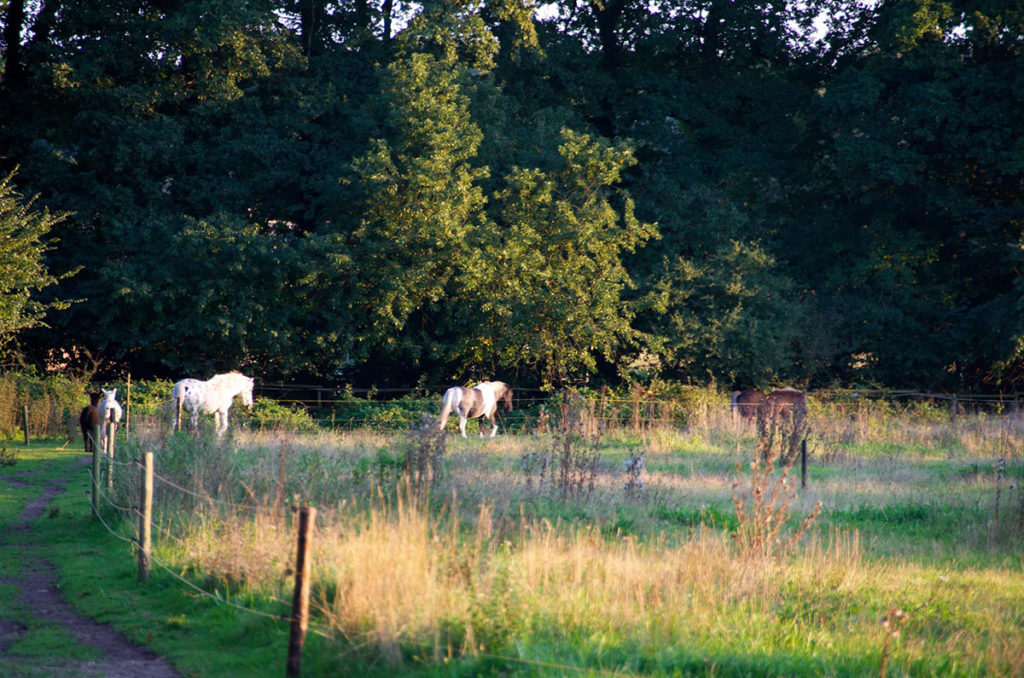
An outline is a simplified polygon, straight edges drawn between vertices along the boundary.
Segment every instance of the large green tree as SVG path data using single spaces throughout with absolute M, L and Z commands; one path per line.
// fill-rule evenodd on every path
M 545 383 L 560 383 L 596 370 L 599 358 L 613 365 L 625 354 L 638 352 L 644 342 L 631 323 L 636 311 L 627 297 L 633 285 L 622 258 L 656 235 L 656 227 L 636 220 L 630 196 L 616 188 L 624 170 L 635 162 L 631 150 L 623 145 L 612 146 L 566 128 L 561 135 L 558 160 L 549 167 L 516 169 L 506 177 L 506 185 L 495 197 L 497 231 L 472 262 L 473 282 L 470 290 L 479 301 L 481 319 L 463 341 L 463 351 L 496 361 L 499 365 L 528 367 L 538 370 Z
M 14 172 L 0 179 L 0 356 L 4 355 L 19 332 L 41 324 L 47 311 L 67 308 L 67 303 L 42 301 L 36 296 L 39 291 L 57 282 L 56 278 L 48 272 L 43 256 L 51 244 L 49 237 L 51 229 L 67 215 L 50 213 L 46 208 L 36 208 L 34 199 L 26 200 L 14 187 Z

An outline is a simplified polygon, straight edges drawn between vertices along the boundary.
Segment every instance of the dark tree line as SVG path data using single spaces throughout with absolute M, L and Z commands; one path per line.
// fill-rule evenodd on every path
M 1022 378 L 1024 226 L 1024 12 L 1019 3 L 921 0 L 770 2 L 754 0 L 563 0 L 545 4 L 542 21 L 524 0 L 339 0 L 110 0 L 3 1 L 0 173 L 52 214 L 69 215 L 49 225 L 45 283 L 31 288 L 36 309 L 52 306 L 46 326 L 20 331 L 17 342 L 28 359 L 42 361 L 55 348 L 79 347 L 140 374 L 200 376 L 238 366 L 269 378 L 316 376 L 385 384 L 498 376 L 529 381 L 664 378 L 735 385 L 868 383 L 950 389 L 1013 390 Z

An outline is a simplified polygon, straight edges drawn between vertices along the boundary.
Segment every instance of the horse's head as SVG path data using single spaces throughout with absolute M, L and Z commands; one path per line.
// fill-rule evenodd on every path
M 110 390 L 102 389 L 103 400 L 110 402 L 116 400 L 116 395 L 117 389 L 115 388 Z
M 513 404 L 512 400 L 513 394 L 512 389 L 506 384 L 502 383 L 501 385 L 503 389 L 496 395 L 497 400 L 504 404 L 507 411 L 513 411 Z
M 253 395 L 254 383 L 254 379 L 246 377 L 247 384 L 240 394 L 244 405 L 248 408 L 252 409 L 254 402 Z

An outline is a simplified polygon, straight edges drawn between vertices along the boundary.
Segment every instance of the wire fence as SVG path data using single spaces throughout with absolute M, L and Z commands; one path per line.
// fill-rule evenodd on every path
M 120 541 L 133 544 L 139 549 L 140 541 L 133 535 L 140 512 L 138 505 L 124 504 L 139 494 L 138 471 L 143 465 L 137 458 L 129 461 L 110 460 L 110 468 L 119 469 L 115 474 L 114 491 L 121 496 L 114 497 L 102 488 L 106 486 L 106 480 L 102 477 L 94 477 L 91 467 L 87 472 L 92 485 L 98 488 L 97 496 L 103 505 L 96 507 L 94 515 L 108 533 Z M 216 603 L 223 604 L 253 615 L 291 622 L 290 612 L 271 613 L 238 603 L 224 594 L 208 590 L 186 576 L 189 566 L 175 568 L 161 557 L 150 553 L 151 561 L 174 579 L 192 591 Z M 187 488 L 154 472 L 154 481 L 159 481 L 166 490 L 171 490 L 225 510 L 233 511 L 242 508 L 252 509 L 252 507 L 225 500 L 197 490 Z M 168 543 L 176 545 L 183 553 L 188 551 L 187 541 L 180 536 L 180 512 L 172 510 L 171 515 L 154 520 L 152 524 L 157 533 Z M 290 607 L 289 602 L 277 597 L 264 596 L 269 603 Z M 318 629 L 319 634 L 327 635 L 326 629 Z M 281 513 L 282 519 L 287 514 Z
M 256 406 L 251 413 L 236 404 L 230 412 L 233 424 L 255 429 L 282 428 L 310 432 L 318 430 L 351 431 L 365 428 L 383 431 L 403 431 L 423 417 L 438 417 L 445 386 L 426 386 L 382 388 L 357 388 L 342 384 L 257 382 L 255 390 Z M 727 416 L 730 412 L 730 395 L 710 388 L 666 385 L 658 388 L 584 388 L 579 390 L 593 407 L 592 415 L 608 429 L 626 428 L 635 430 L 670 427 L 685 427 L 705 416 Z M 848 411 L 871 406 L 929 409 L 955 416 L 962 414 L 1011 415 L 1023 412 L 1019 394 L 947 393 L 907 389 L 860 389 L 819 389 L 808 392 L 811 409 L 827 407 Z M 545 432 L 550 418 L 557 414 L 568 390 L 554 391 L 537 388 L 513 388 L 513 411 L 498 410 L 499 423 L 505 433 Z M 22 432 L 34 436 L 65 436 L 69 444 L 79 436 L 79 407 L 64 405 L 61 414 L 55 416 L 53 403 L 46 397 L 39 401 L 29 399 L 18 410 L 18 429 L 0 429 L 0 433 L 9 439 Z M 137 382 L 118 391 L 126 410 L 126 425 L 136 417 L 160 419 L 169 423 L 173 416 L 168 384 Z
M 262 595 L 263 609 L 242 603 L 226 589 L 217 590 L 218 576 L 203 576 L 190 554 L 189 521 L 201 517 L 200 510 L 217 511 L 224 515 L 250 514 L 252 518 L 293 527 L 293 512 L 278 499 L 248 491 L 249 499 L 240 501 L 240 484 L 224 488 L 206 478 L 163 471 L 153 473 L 154 491 L 154 528 L 161 543 L 151 561 L 164 572 L 195 593 L 244 612 L 281 621 L 292 621 L 291 613 L 269 611 L 279 606 L 287 611 L 289 603 L 277 596 Z M 719 415 L 729 412 L 730 403 L 708 397 L 676 398 L 653 397 L 639 391 L 626 398 L 610 393 L 590 393 L 582 401 L 590 416 L 604 426 L 674 426 L 710 412 Z M 106 492 L 104 478 L 89 478 L 99 489 L 97 495 L 103 506 L 96 516 L 107 531 L 121 541 L 140 544 L 132 535 L 132 523 L 140 513 L 134 502 L 140 493 L 139 460 L 115 459 L 101 467 L 115 473 L 114 489 Z M 954 412 L 960 407 L 987 407 L 999 413 L 1013 412 L 1009 399 L 981 396 L 969 398 L 907 391 L 898 393 L 860 390 L 811 393 L 812 400 L 824 404 L 854 407 L 875 401 L 917 403 Z M 306 409 L 335 407 L 339 404 L 378 409 L 382 412 L 408 412 L 436 414 L 439 398 L 423 396 L 420 392 L 407 391 L 402 395 L 380 400 L 359 399 L 353 404 L 351 394 L 303 400 L 293 393 L 290 399 L 274 400 Z M 567 394 L 522 393 L 517 402 L 522 431 L 537 431 L 545 424 L 544 416 L 556 418 L 565 414 L 558 409 L 568 406 Z M 554 668 L 567 672 L 595 671 L 507 657 L 507 661 Z M 339 638 L 339 630 L 313 623 L 309 630 L 325 637 Z M 291 551 L 282 558 L 294 569 L 294 555 Z M 181 440 L 194 441 L 201 438 L 181 435 Z M 389 414 L 392 426 L 399 419 Z
M 148 554 L 148 559 L 164 573 L 188 591 L 215 604 L 227 606 L 241 613 L 289 624 L 295 624 L 293 603 L 271 594 L 262 594 L 263 607 L 280 607 L 282 612 L 272 612 L 239 602 L 228 593 L 227 586 L 222 592 L 201 583 L 215 578 L 199 576 L 194 563 L 175 565 L 157 553 L 176 549 L 187 554 L 189 547 L 186 537 L 181 536 L 183 517 L 179 506 L 168 510 L 169 515 L 153 520 L 152 526 L 166 545 Z M 130 500 L 140 497 L 139 471 L 143 466 L 139 459 L 125 461 L 107 458 L 104 464 L 94 466 L 102 469 L 99 476 L 93 476 L 93 468 L 87 468 L 90 483 L 98 489 L 93 515 L 111 537 L 141 549 L 141 534 L 138 539 L 133 534 L 136 522 L 143 512 Z M 259 511 L 285 523 L 292 511 L 240 503 L 214 496 L 200 488 L 189 488 L 156 472 L 151 475 L 165 497 L 163 503 L 174 504 L 167 500 L 167 493 L 174 493 L 229 514 L 240 509 Z M 479 653 L 478 657 L 528 667 L 556 670 L 563 674 L 628 675 L 632 674 L 499 654 Z M 306 619 L 304 623 L 309 632 L 326 639 L 336 640 L 340 638 L 351 641 L 343 630 L 326 626 L 318 621 Z M 102 489 L 111 480 L 113 489 L 109 492 Z M 288 561 L 293 567 L 294 561 L 289 553 Z
M 263 384 L 255 389 L 258 397 L 307 416 L 312 424 L 323 429 L 352 431 L 361 428 L 402 431 L 421 417 L 438 416 L 443 388 L 354 389 L 313 385 Z M 666 394 L 636 388 L 631 392 L 600 390 L 582 391 L 591 408 L 591 415 L 607 429 L 641 430 L 670 427 L 685 427 L 706 416 L 730 416 L 732 411 L 729 395 L 716 393 L 706 388 Z M 809 392 L 811 407 L 848 409 L 883 405 L 895 408 L 926 408 L 955 416 L 961 414 L 1016 414 L 1022 411 L 1020 399 L 1016 395 L 998 394 L 951 394 L 916 390 L 866 389 L 829 389 Z M 512 412 L 499 410 L 498 416 L 503 429 L 509 433 L 546 432 L 550 420 L 562 407 L 567 391 L 553 392 L 540 389 L 514 389 Z M 278 411 L 257 418 L 257 427 L 287 424 L 291 418 Z

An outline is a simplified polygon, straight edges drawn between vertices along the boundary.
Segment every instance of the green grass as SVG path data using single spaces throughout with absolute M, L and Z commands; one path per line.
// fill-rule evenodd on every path
M 13 522 L 27 499 L 38 494 L 54 478 L 71 477 L 66 491 L 55 499 L 49 512 L 32 524 L 33 549 L 57 566 L 60 590 L 69 603 L 85 615 L 118 628 L 134 642 L 146 646 L 173 662 L 184 675 L 211 676 L 281 676 L 287 653 L 288 626 L 285 622 L 240 611 L 201 594 L 158 567 L 144 585 L 137 581 L 136 557 L 131 545 L 116 538 L 91 516 L 87 470 L 71 470 L 81 453 L 35 442 L 31 451 L 21 455 L 17 464 L 0 472 L 32 483 L 33 487 L 6 493 L 0 503 L 0 522 Z M 30 611 L 5 605 L 2 617 L 27 622 L 28 631 L 9 652 L 19 654 L 17 660 L 0 660 L 0 675 L 15 669 L 23 676 L 38 668 L 45 676 L 45 667 L 55 662 L 96 659 L 92 650 L 70 642 L 65 632 L 35 618 Z M 16 577 L 19 571 L 14 548 L 0 549 L 0 566 L 4 577 Z M 310 662 L 315 665 L 317 640 L 310 639 Z M 266 607 L 279 615 L 284 609 L 269 603 Z
M 707 557 L 698 554 L 701 539 L 714 539 L 738 526 L 730 495 L 738 456 L 735 437 L 670 439 L 610 438 L 601 445 L 602 484 L 591 497 L 565 502 L 552 492 L 526 491 L 517 470 L 521 454 L 549 445 L 541 439 L 450 441 L 445 484 L 431 501 L 426 556 L 440 563 L 438 585 L 470 581 L 465 614 L 448 613 L 428 635 L 418 635 L 411 619 L 396 640 L 374 641 L 369 619 L 335 625 L 318 613 L 304 653 L 304 675 L 517 676 L 593 675 L 842 676 L 877 675 L 886 643 L 882 619 L 893 604 L 909 613 L 889 652 L 891 675 L 1014 675 L 1024 668 L 1005 648 L 1024 648 L 1024 545 L 1014 523 L 1020 495 L 1007 484 L 1022 474 L 1019 462 L 1006 468 L 1001 532 L 992 523 L 996 467 L 992 459 L 885 446 L 812 461 L 807 492 L 796 501 L 790 527 L 819 499 L 827 503 L 809 538 L 790 556 L 755 566 L 731 556 L 727 540 Z M 280 676 L 285 663 L 288 625 L 268 615 L 288 614 L 289 578 L 283 570 L 260 574 L 262 585 L 249 585 L 239 573 L 257 563 L 225 553 L 204 561 L 196 542 L 161 542 L 160 552 L 189 582 L 217 595 L 205 595 L 158 566 L 146 583 L 138 583 L 133 545 L 112 536 L 90 515 L 87 471 L 70 469 L 81 453 L 37 442 L 1 473 L 31 484 L 23 489 L 0 484 L 0 524 L 9 524 L 28 500 L 54 478 L 71 477 L 68 489 L 32 527 L 41 552 L 57 565 L 62 592 L 76 608 L 168 658 L 186 676 Z M 335 529 L 328 512 L 353 521 L 400 522 L 396 513 L 374 513 L 364 496 L 376 476 L 394 477 L 399 443 L 379 438 L 338 443 L 300 438 L 283 442 L 288 468 L 286 499 L 299 490 L 314 495 L 326 513 L 318 544 L 326 555 Z M 180 438 L 157 450 L 161 473 L 204 471 L 206 481 L 235 478 L 261 496 L 274 493 L 279 448 L 265 442 L 223 452 L 209 442 Z M 0 618 L 28 620 L 29 631 L 19 643 L 19 671 L 45 670 L 47 648 L 60 653 L 60 631 L 32 619 L 31 611 L 6 607 Z M 648 443 L 646 494 L 631 502 L 621 496 L 621 465 L 631 450 Z M 341 551 L 320 565 L 313 594 L 321 601 L 366 582 L 332 579 L 322 566 L 341 562 Z M 275 536 L 220 517 L 216 524 L 247 548 Z M 594 585 L 600 568 L 618 566 L 636 585 Z M 478 537 L 480 503 L 490 504 L 496 537 Z M 550 524 L 552 544 L 520 531 L 524 515 L 529 525 Z M 0 548 L 0 567 L 7 578 L 18 572 L 17 555 Z M 541 589 L 528 586 L 524 572 L 546 568 L 551 582 Z M 351 549 L 372 529 L 348 527 Z M 238 483 L 223 483 L 232 502 L 245 497 Z M 85 659 L 88 649 L 71 645 L 63 657 Z M 212 537 L 215 523 L 211 519 L 194 536 Z M 122 537 L 131 537 L 133 523 L 116 523 Z M 293 536 L 283 535 L 280 550 L 291 554 Z M 381 599 L 378 612 L 399 614 Z M 223 597 L 263 615 L 222 603 Z

